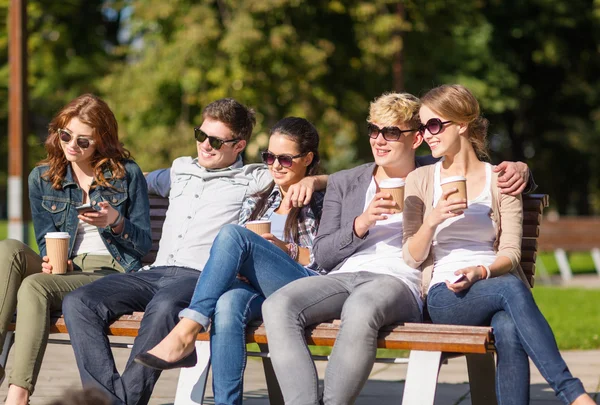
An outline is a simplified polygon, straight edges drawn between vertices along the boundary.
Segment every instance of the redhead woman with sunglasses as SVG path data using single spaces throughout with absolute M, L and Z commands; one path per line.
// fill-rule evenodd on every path
M 71 291 L 108 274 L 137 270 L 141 265 L 141 258 L 151 249 L 151 236 L 147 187 L 143 174 L 119 141 L 116 119 L 106 103 L 93 95 L 85 94 L 73 100 L 56 115 L 49 125 L 49 134 L 45 144 L 47 155 L 30 174 L 28 182 L 30 203 L 39 255 L 26 245 L 16 240 L 0 241 L 0 342 L 4 342 L 8 326 L 12 320 L 16 309 L 18 313 L 16 331 L 14 363 L 10 377 L 6 404 L 25 405 L 33 392 L 48 338 L 49 313 L 60 310 L 64 296 Z M 45 235 L 50 232 L 62 232 L 69 236 L 67 274 L 54 274 L 47 255 Z M 4 370 L 0 368 L 0 376 L 4 379 Z M 86 205 L 86 210 L 76 208 Z
M 319 274 L 311 252 L 321 212 L 323 193 L 314 193 L 309 205 L 289 208 L 282 204 L 290 186 L 309 176 L 317 173 L 319 165 L 319 136 L 313 125 L 303 118 L 289 117 L 281 120 L 272 128 L 267 151 L 262 153 L 263 160 L 268 166 L 274 182 L 264 191 L 245 201 L 238 225 L 227 225 L 222 228 L 212 246 L 209 259 L 198 281 L 190 306 L 180 312 L 180 322 L 166 338 L 149 352 L 138 355 L 134 361 L 156 369 L 167 369 L 194 365 L 196 361 L 195 342 L 197 333 L 211 325 L 211 353 L 215 402 L 221 404 L 238 404 L 242 403 L 243 375 L 246 357 L 245 342 L 245 328 L 248 322 L 260 317 L 262 302 L 273 292 L 294 280 Z M 271 224 L 271 232 L 258 235 L 240 225 L 253 220 L 268 220 Z
M 595 402 L 586 394 L 580 380 L 572 376 L 560 354 L 550 327 L 535 302 L 521 267 L 522 201 L 520 197 L 500 193 L 498 189 L 498 174 L 494 173 L 490 164 L 481 159 L 488 157 L 485 145 L 488 121 L 481 116 L 478 102 L 469 90 L 459 85 L 445 85 L 429 91 L 422 99 L 419 113 L 421 122 L 420 132 L 430 147 L 433 156 L 442 158 L 437 164 L 416 169 L 406 178 L 403 258 L 411 267 L 423 269 L 422 293 L 427 296 L 427 308 L 434 323 L 466 325 L 491 325 L 494 331 L 497 356 L 496 391 L 498 404 L 516 405 L 529 404 L 529 357 L 564 404 L 591 405 Z M 457 195 L 458 188 L 451 186 L 442 189 L 442 184 L 456 176 L 466 179 L 466 198 Z

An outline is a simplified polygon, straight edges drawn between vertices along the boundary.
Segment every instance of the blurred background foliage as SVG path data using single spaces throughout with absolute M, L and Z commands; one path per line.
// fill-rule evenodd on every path
M 464 83 L 480 100 L 485 115 L 491 122 L 489 139 L 494 163 L 505 159 L 527 161 L 542 192 L 550 194 L 553 207 L 562 214 L 600 214 L 600 0 L 338 0 L 62 0 L 28 0 L 30 117 L 30 166 L 44 154 L 42 145 L 50 118 L 68 101 L 83 92 L 94 92 L 107 100 L 119 119 L 121 139 L 145 171 L 168 166 L 175 157 L 196 153 L 192 128 L 201 124 L 201 109 L 216 98 L 233 97 L 257 110 L 258 124 L 245 156 L 247 161 L 256 161 L 260 150 L 266 146 L 269 127 L 286 115 L 299 115 L 313 121 L 322 136 L 322 153 L 327 171 L 333 172 L 371 159 L 365 131 L 369 102 L 383 92 L 397 90 L 419 95 L 442 83 Z M 8 92 L 7 24 L 0 25 L 0 186 L 6 183 Z M 0 18 L 7 22 L 9 0 L 0 0 Z M 428 153 L 425 145 L 419 153 Z

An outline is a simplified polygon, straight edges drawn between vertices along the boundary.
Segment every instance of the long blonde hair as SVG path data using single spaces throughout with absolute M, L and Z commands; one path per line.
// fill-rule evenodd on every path
M 421 99 L 421 103 L 429 108 L 433 111 L 446 119 L 456 123 L 467 124 L 468 138 L 476 153 L 479 159 L 484 160 L 490 160 L 487 144 L 487 132 L 489 121 L 481 116 L 479 103 L 473 94 L 465 87 L 461 85 L 455 84 L 453 85 L 443 85 L 430 90 Z

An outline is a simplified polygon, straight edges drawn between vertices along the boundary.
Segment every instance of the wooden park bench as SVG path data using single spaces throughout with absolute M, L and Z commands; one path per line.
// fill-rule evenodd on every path
M 439 370 L 445 359 L 466 355 L 473 404 L 496 405 L 494 378 L 495 372 L 493 331 L 491 327 L 478 327 L 408 323 L 388 326 L 380 331 L 377 348 L 410 350 L 402 404 L 433 404 Z M 202 404 L 210 363 L 209 334 L 205 332 L 198 335 L 196 346 L 199 360 L 195 367 L 181 370 L 175 400 L 175 405 Z M 521 264 L 532 287 L 534 283 L 536 255 L 543 209 L 548 205 L 547 195 L 530 195 L 524 197 L 522 256 Z M 283 399 L 268 354 L 268 342 L 264 326 L 258 321 L 247 328 L 247 343 L 257 343 L 260 351 L 253 354 L 262 357 L 269 395 L 270 404 L 283 404 Z M 150 202 L 153 246 L 152 250 L 144 259 L 144 263 L 152 263 L 155 257 L 169 200 L 151 195 Z M 309 327 L 306 332 L 307 343 L 316 346 L 333 346 L 339 329 L 339 319 Z M 142 311 L 118 318 L 109 328 L 108 333 L 115 336 L 136 336 L 143 316 Z M 52 318 L 51 333 L 68 333 L 63 317 Z M 9 332 L 0 361 L 0 365 L 4 366 L 13 337 Z M 398 363 L 397 359 L 377 359 L 381 361 Z M 314 356 L 317 361 L 327 357 Z
M 539 251 L 553 252 L 563 281 L 570 281 L 572 278 L 572 273 L 567 254 L 567 252 L 590 252 L 597 273 L 600 277 L 600 218 L 596 217 L 563 217 L 557 218 L 545 217 L 541 225 L 541 235 L 539 239 Z

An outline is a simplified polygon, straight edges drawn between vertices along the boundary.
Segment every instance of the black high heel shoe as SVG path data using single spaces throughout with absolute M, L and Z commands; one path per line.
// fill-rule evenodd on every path
M 134 359 L 135 362 L 143 365 L 150 368 L 158 370 L 166 370 L 180 368 L 192 367 L 196 365 L 197 361 L 197 357 L 195 347 L 194 350 L 187 356 L 175 362 L 168 362 L 153 355 L 147 352 L 138 354 Z

